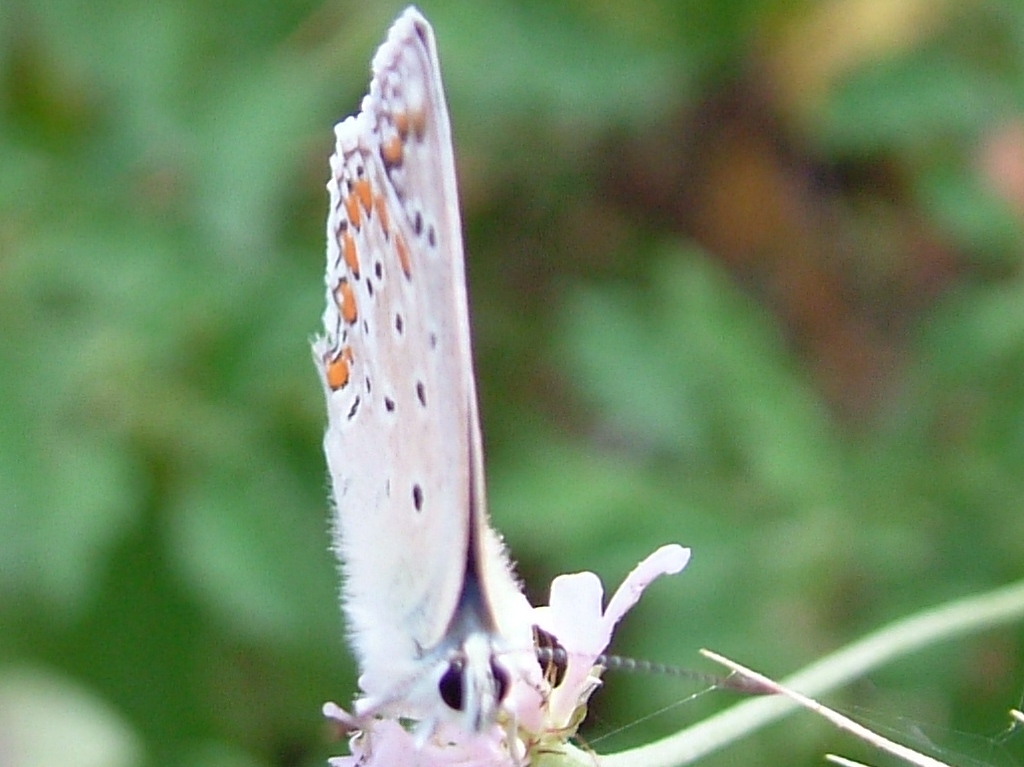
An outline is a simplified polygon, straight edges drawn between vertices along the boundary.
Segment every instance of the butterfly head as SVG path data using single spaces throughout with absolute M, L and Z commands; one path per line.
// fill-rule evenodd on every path
M 460 646 L 450 657 L 437 682 L 437 692 L 444 705 L 464 730 L 479 732 L 496 721 L 502 703 L 508 694 L 511 684 L 511 674 L 501 661 L 490 636 L 482 632 L 474 632 L 465 637 Z
M 511 656 L 506 649 L 507 641 L 497 626 L 493 611 L 481 582 L 480 557 L 475 526 L 471 524 L 467 566 L 460 599 L 442 641 L 433 653 L 437 658 L 434 693 L 439 697 L 444 718 L 456 721 L 464 731 L 479 732 L 495 723 L 513 682 L 513 672 L 507 664 Z M 474 506 L 472 486 L 470 506 Z M 522 676 L 522 670 L 516 670 L 517 676 Z
M 532 689 L 540 689 L 543 684 L 540 667 L 532 653 L 526 656 L 531 661 L 520 669 L 513 662 L 520 654 L 503 649 L 505 642 L 500 636 L 480 629 L 447 637 L 441 644 L 421 657 L 416 668 L 411 668 L 404 682 L 389 685 L 379 694 L 364 695 L 356 705 L 357 719 L 365 723 L 375 718 L 395 718 L 418 723 L 415 729 L 422 739 L 444 726 L 453 725 L 464 733 L 482 733 L 495 725 L 517 718 L 516 712 L 509 709 L 512 689 L 516 684 L 525 683 Z M 368 680 L 365 674 L 359 680 L 365 690 Z

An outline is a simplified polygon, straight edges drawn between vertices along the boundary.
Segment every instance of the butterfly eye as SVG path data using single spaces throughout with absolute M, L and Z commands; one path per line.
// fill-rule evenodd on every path
M 449 664 L 448 668 L 441 677 L 438 684 L 439 693 L 443 702 L 453 710 L 459 711 L 463 709 L 464 700 L 463 679 L 464 664 L 461 658 L 453 658 Z
M 552 688 L 559 686 L 564 679 L 567 669 L 567 654 L 565 648 L 554 635 L 535 625 L 533 629 L 537 658 L 541 665 L 542 672 L 546 681 L 550 684 Z
M 492 657 L 491 662 L 491 670 L 494 681 L 497 702 L 503 701 L 507 694 L 511 683 L 509 672 L 494 659 Z

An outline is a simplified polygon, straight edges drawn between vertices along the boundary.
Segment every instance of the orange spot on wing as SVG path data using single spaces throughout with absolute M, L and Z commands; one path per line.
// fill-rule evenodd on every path
M 411 276 L 411 268 L 408 248 L 403 237 L 399 234 L 395 239 L 395 245 L 401 268 L 407 278 Z
M 389 235 L 390 222 L 386 199 L 383 195 L 377 195 L 374 199 L 374 208 L 379 220 L 382 230 L 385 235 Z
M 328 385 L 332 391 L 336 391 L 347 385 L 350 379 L 352 356 L 351 347 L 346 346 L 333 358 L 328 361 L 326 367 L 326 378 Z
M 389 166 L 394 166 L 398 165 L 402 162 L 403 154 L 403 142 L 400 136 L 395 135 L 383 143 L 381 147 L 381 157 L 385 164 Z
M 353 193 L 344 199 L 344 204 L 349 222 L 357 229 L 361 226 L 361 212 L 359 202 L 357 195 Z
M 355 182 L 353 186 L 353 195 L 357 197 L 362 206 L 363 210 L 369 215 L 372 203 L 372 192 L 370 182 L 364 178 Z
M 343 278 L 340 281 L 334 291 L 335 300 L 339 308 L 342 317 L 345 322 L 350 325 L 354 323 L 357 317 L 357 306 L 355 296 L 351 286 L 348 280 Z
M 354 239 L 350 232 L 347 229 L 342 236 L 342 252 L 345 263 L 350 272 L 353 276 L 358 277 L 360 272 L 358 256 Z
M 395 113 L 393 117 L 395 126 L 401 139 L 404 140 L 408 134 L 410 125 L 408 114 L 404 111 Z

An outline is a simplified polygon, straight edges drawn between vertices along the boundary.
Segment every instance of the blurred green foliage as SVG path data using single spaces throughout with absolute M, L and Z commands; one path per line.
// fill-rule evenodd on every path
M 692 545 L 695 559 L 682 576 L 657 583 L 622 627 L 614 651 L 697 667 L 696 648 L 707 646 L 779 676 L 902 614 L 1024 576 L 1024 280 L 1024 7 L 1014 0 L 649 1 L 580 3 L 527 0 L 465 4 L 423 2 L 438 35 L 459 160 L 492 509 L 536 601 L 555 573 L 591 568 L 612 588 L 635 562 L 667 540 Z M 326 176 L 334 122 L 355 109 L 368 81 L 369 59 L 400 4 L 13 0 L 0 8 L 0 764 L 314 765 L 343 746 L 326 742 L 318 708 L 328 698 L 347 703 L 355 684 L 336 601 L 336 573 L 328 549 L 322 398 L 307 348 L 320 316 Z M 991 734 L 1024 690 L 1021 628 L 937 648 L 834 699 L 922 722 L 939 744 L 951 730 Z M 818 764 L 826 748 L 857 756 L 848 740 L 798 716 L 707 761 L 712 764 Z M 596 700 L 590 739 L 692 693 L 674 680 L 612 676 Z M 596 745 L 616 749 L 670 732 L 731 701 L 714 692 Z M 41 750 L 25 756 L 5 747 L 24 741 Z

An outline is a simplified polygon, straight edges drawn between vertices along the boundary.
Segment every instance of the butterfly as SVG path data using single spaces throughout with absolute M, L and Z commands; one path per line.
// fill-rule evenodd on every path
M 314 355 L 325 390 L 329 420 L 324 442 L 336 509 L 333 537 L 344 575 L 343 602 L 351 641 L 361 667 L 362 710 L 432 721 L 456 719 L 465 730 L 477 731 L 494 722 L 515 677 L 543 684 L 536 656 L 512 651 L 534 647 L 530 606 L 521 592 L 500 539 L 488 522 L 481 432 L 472 357 L 461 226 L 449 121 L 432 27 L 415 8 L 400 15 L 372 62 L 373 78 L 359 113 L 336 125 L 336 151 L 331 160 L 324 335 L 315 342 Z
M 558 577 L 552 585 L 550 605 L 533 608 L 522 592 L 504 546 L 487 515 L 482 438 L 472 356 L 461 225 L 451 133 L 433 31 L 424 17 L 411 6 L 396 20 L 374 58 L 370 86 L 358 112 L 335 126 L 336 147 L 330 165 L 323 334 L 313 342 L 313 354 L 326 398 L 328 421 L 324 442 L 334 504 L 333 540 L 343 573 L 342 605 L 361 675 L 354 716 L 329 703 L 324 712 L 353 732 L 353 757 L 331 760 L 334 765 L 407 763 L 505 765 L 526 760 L 531 753 L 563 753 L 599 680 L 600 659 L 615 625 L 654 577 L 683 569 L 690 551 L 678 545 L 663 546 L 637 567 L 605 608 L 601 583 L 591 572 Z M 413 739 L 400 722 L 417 721 Z

